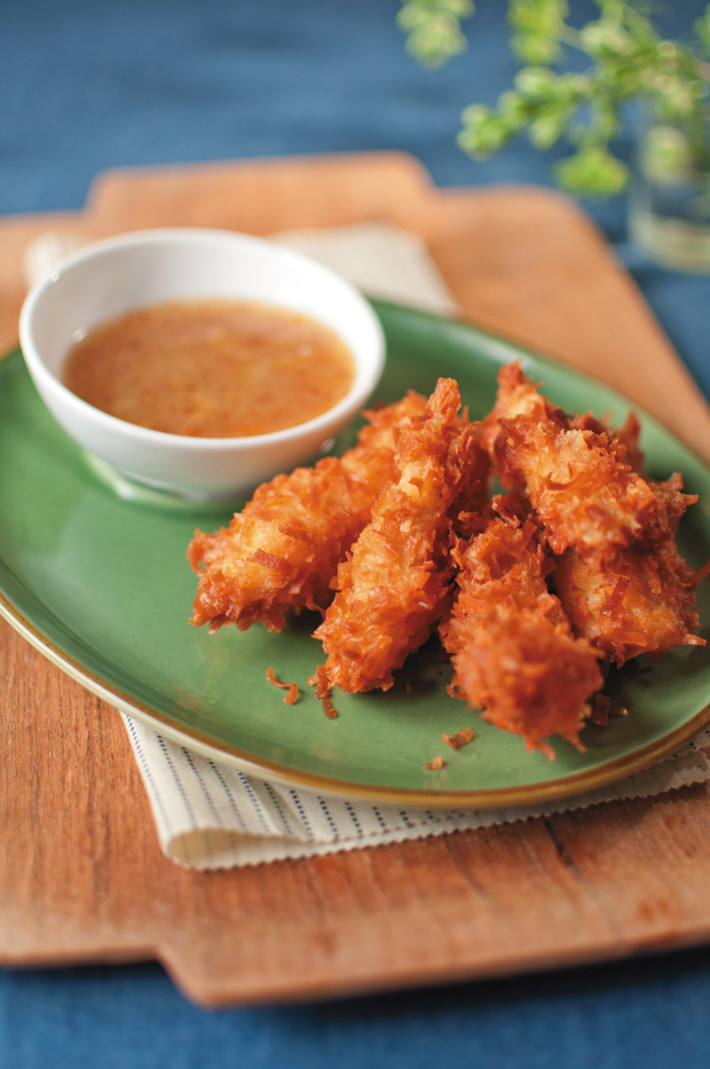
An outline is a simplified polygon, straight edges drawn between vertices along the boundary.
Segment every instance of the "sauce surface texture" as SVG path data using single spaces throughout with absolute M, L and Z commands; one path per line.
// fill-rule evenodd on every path
M 332 407 L 346 394 L 354 379 L 354 361 L 350 350 L 333 330 L 307 316 L 290 310 L 257 303 L 213 299 L 167 303 L 139 309 L 97 327 L 73 347 L 65 362 L 62 381 L 71 391 L 90 404 L 125 421 L 164 432 L 195 437 L 252 436 L 277 431 L 307 421 Z

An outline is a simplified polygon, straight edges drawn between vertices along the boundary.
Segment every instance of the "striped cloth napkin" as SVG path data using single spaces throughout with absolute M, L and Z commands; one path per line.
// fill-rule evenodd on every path
M 124 715 L 127 731 L 151 804 L 161 847 L 167 856 L 181 865 L 202 870 L 239 867 L 403 841 L 516 821 L 615 800 L 655 795 L 710 778 L 710 729 L 704 730 L 678 753 L 649 770 L 611 786 L 572 799 L 521 809 L 456 811 L 410 809 L 326 796 L 260 780 L 200 755 L 152 730 L 144 723 Z
M 649 796 L 710 779 L 710 728 L 703 730 L 689 743 L 655 767 L 618 783 L 566 801 L 550 802 L 525 809 L 446 811 L 401 808 L 321 795 L 248 776 L 237 769 L 206 757 L 154 731 L 149 725 L 123 713 L 127 732 L 150 802 L 161 847 L 165 855 L 182 866 L 202 870 L 233 868 L 408 840 L 500 824 L 620 799 Z M 416 235 L 382 224 L 361 224 L 323 232 L 292 232 L 276 235 L 275 239 L 324 263 L 370 294 L 444 314 L 454 314 L 457 307 L 422 241 Z M 66 234 L 52 234 L 38 239 L 26 250 L 25 269 L 29 285 L 85 240 Z

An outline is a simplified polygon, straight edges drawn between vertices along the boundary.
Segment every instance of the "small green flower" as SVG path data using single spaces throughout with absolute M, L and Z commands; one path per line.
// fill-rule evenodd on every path
M 556 166 L 557 179 L 562 187 L 579 196 L 606 197 L 620 193 L 628 185 L 629 173 L 627 166 L 602 146 L 591 146 L 579 150 L 576 154 L 560 161 Z
M 531 144 L 538 149 L 545 150 L 550 148 L 558 141 L 565 131 L 567 125 L 569 114 L 566 108 L 549 109 L 530 122 L 528 133 Z
M 471 16 L 475 9 L 473 0 L 404 0 L 397 17 L 398 26 L 407 34 L 407 46 L 420 62 L 427 66 L 439 66 L 451 57 L 464 51 L 468 45 L 460 26 L 461 20 Z
M 539 66 L 529 66 L 520 70 L 515 77 L 515 86 L 521 94 L 529 98 L 540 100 L 546 100 L 554 97 L 554 90 L 557 77 L 554 72 L 545 67 Z
M 560 57 L 562 49 L 560 38 L 567 12 L 567 4 L 561 0 L 510 0 L 508 7 L 508 20 L 512 28 L 511 43 L 512 50 L 523 63 L 534 65 L 553 65 Z
M 458 136 L 458 143 L 463 150 L 472 156 L 479 159 L 485 159 L 499 151 L 510 138 L 515 130 L 507 125 L 494 110 L 482 105 L 471 105 L 465 109 L 462 115 L 462 128 Z
M 640 163 L 644 175 L 653 182 L 660 184 L 666 184 L 677 181 L 685 175 L 692 166 L 693 158 L 691 147 L 688 138 L 679 128 L 670 126 L 653 126 L 646 133 L 641 146 Z
M 598 61 L 622 61 L 632 55 L 635 47 L 632 36 L 621 24 L 607 20 L 601 20 L 589 23 L 580 30 L 580 40 L 585 51 L 594 59 Z
M 527 124 L 529 117 L 529 105 L 521 94 L 514 90 L 510 90 L 501 95 L 497 104 L 497 111 L 501 120 L 508 129 L 517 132 Z

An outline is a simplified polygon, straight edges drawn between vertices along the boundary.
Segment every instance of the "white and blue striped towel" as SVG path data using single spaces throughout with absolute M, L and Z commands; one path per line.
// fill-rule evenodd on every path
M 229 868 L 390 843 L 509 822 L 618 799 L 651 796 L 710 778 L 710 729 L 704 730 L 678 753 L 649 770 L 611 786 L 568 800 L 521 809 L 456 812 L 398 808 L 326 796 L 274 783 L 263 782 L 229 766 L 204 757 L 159 734 L 144 723 L 124 715 L 128 733 L 152 808 L 163 853 L 182 865 L 199 869 Z

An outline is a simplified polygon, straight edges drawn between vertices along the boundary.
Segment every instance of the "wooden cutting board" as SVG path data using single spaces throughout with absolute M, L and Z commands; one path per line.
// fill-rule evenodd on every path
M 0 621 L 0 963 L 12 966 L 159 959 L 188 997 L 206 1006 L 310 998 L 519 972 L 697 943 L 710 936 L 710 802 L 706 786 L 478 831 L 228 872 L 198 874 L 166 861 L 158 846 L 146 797 L 118 714 L 46 661 L 6 624 Z M 0 347 L 13 348 L 24 287 L 22 257 L 29 240 L 50 230 L 93 238 L 142 227 L 170 225 L 216 226 L 263 234 L 290 228 L 318 228 L 379 220 L 417 231 L 426 241 L 466 318 L 600 377 L 653 413 L 710 462 L 709 410 L 635 287 L 589 221 L 561 195 L 526 187 L 437 191 L 415 160 L 398 154 L 375 154 L 111 172 L 98 178 L 83 212 L 0 218 Z

